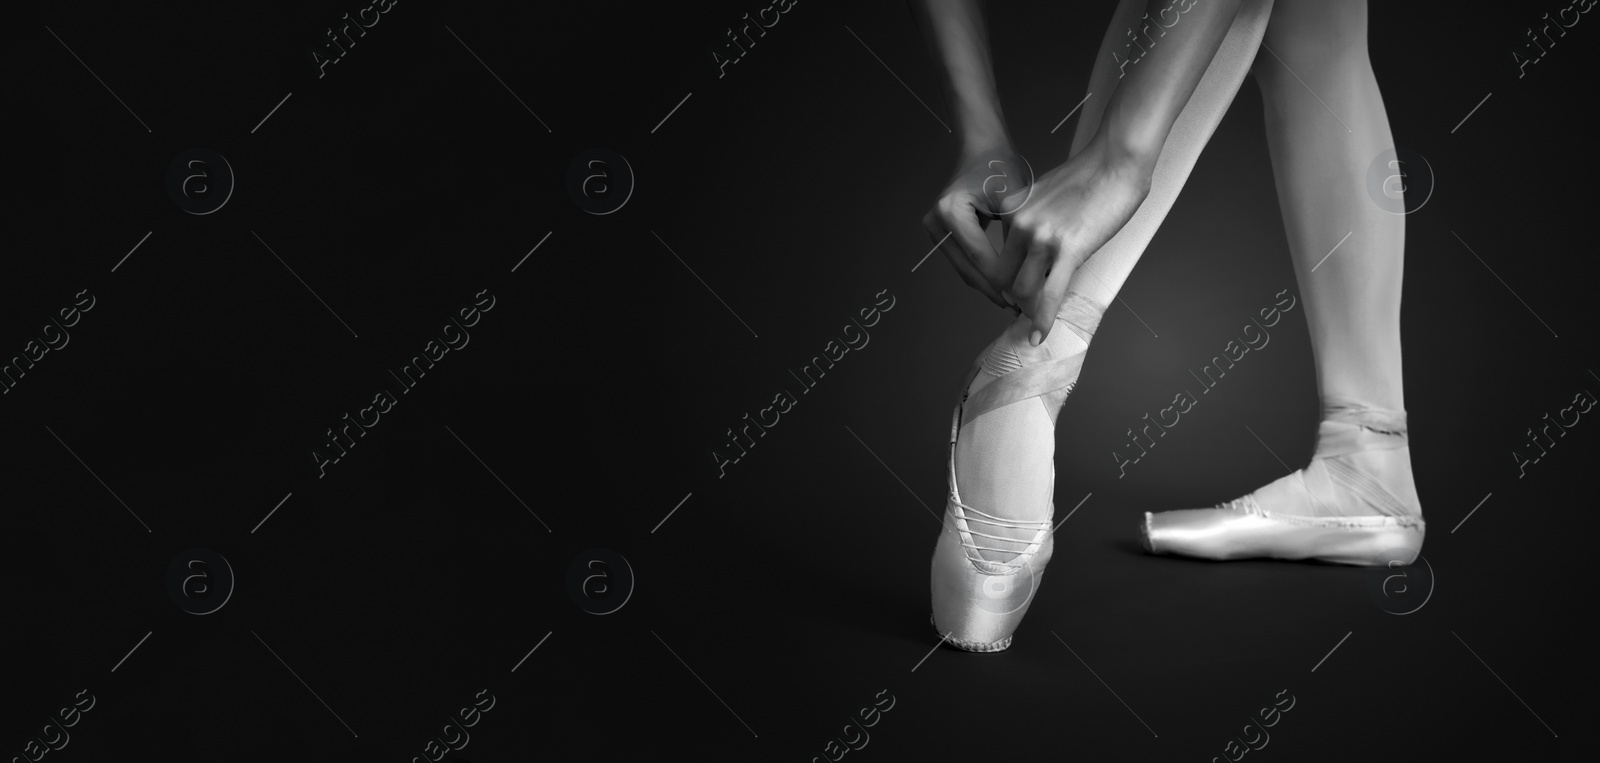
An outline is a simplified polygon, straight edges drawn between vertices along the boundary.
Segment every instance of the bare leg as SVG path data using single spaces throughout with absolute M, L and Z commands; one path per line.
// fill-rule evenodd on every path
M 1145 199 L 1122 229 L 1073 271 L 1052 331 L 1035 347 L 1027 335 L 1037 327 L 1027 314 L 1021 316 L 981 355 L 960 410 L 952 453 L 952 491 L 932 565 L 933 625 L 953 647 L 975 651 L 996 651 L 1008 647 L 1053 550 L 1051 525 L 1056 415 L 1067 396 L 1100 317 L 1146 248 L 1244 79 L 1263 34 L 1273 0 L 1245 0 L 1161 145 Z M 1122 0 L 1099 53 L 1072 153 L 1079 154 L 1092 137 L 1121 74 L 1111 54 L 1123 55 L 1127 31 L 1144 27 L 1145 1 Z M 1007 391 L 1020 390 L 1038 393 L 1001 405 Z M 1047 382 L 1028 374 L 1043 369 L 1051 370 Z M 1165 34 L 1182 34 L 1182 17 Z
M 1274 7 L 1274 0 L 1246 0 L 1211 64 L 1175 123 L 1162 149 L 1147 198 L 1129 222 L 1074 273 L 1070 288 L 1102 303 L 1112 302 L 1175 202 L 1199 156 L 1225 114 L 1250 68 Z M 1120 72 L 1111 53 L 1126 57 L 1127 29 L 1140 30 L 1145 6 L 1137 0 L 1121 0 L 1102 44 L 1088 87 L 1090 95 L 1079 116 L 1070 154 L 1081 151 L 1095 132 L 1106 103 L 1118 83 Z M 1181 34 L 1183 29 L 1181 17 L 1166 34 Z M 1150 33 L 1159 45 L 1160 35 L 1152 26 Z
M 1402 390 L 1399 324 L 1405 217 L 1384 211 L 1366 195 L 1366 168 L 1393 143 L 1382 100 L 1366 53 L 1366 4 L 1279 0 L 1263 44 L 1270 51 L 1256 60 L 1256 74 L 1264 96 L 1269 147 L 1293 261 L 1304 299 L 1324 413 L 1315 454 L 1308 465 L 1246 495 L 1213 508 L 1147 514 L 1143 530 L 1145 546 L 1153 551 L 1214 559 L 1254 558 L 1311 559 L 1361 565 L 1409 564 L 1419 555 L 1424 535 L 1422 513 L 1411 470 Z
M 1069 288 L 1102 305 L 1111 303 L 1178 196 L 1200 154 L 1226 112 L 1249 70 L 1273 5 L 1272 0 L 1247 0 L 1169 135 L 1156 166 L 1149 195 L 1130 221 L 1075 272 Z M 1038 520 L 1050 518 L 1056 415 L 1069 390 L 1038 398 L 1044 403 L 1021 401 L 964 424 L 956 447 L 956 477 L 968 503 L 1016 520 Z M 1127 32 L 1144 26 L 1145 0 L 1121 0 L 1103 40 L 1090 81 L 1088 99 L 1080 112 L 1072 153 L 1080 151 L 1093 134 L 1121 73 L 1111 54 L 1126 58 Z M 990 356 L 996 348 L 1019 355 L 1024 364 L 1085 352 L 1089 343 L 1071 331 L 1052 332 L 1046 346 L 1031 348 L 1026 339 L 1032 321 L 1021 315 L 984 353 Z M 1003 561 L 1019 552 L 1032 531 L 994 528 L 993 533 L 1016 538 L 1019 543 L 994 545 L 1009 551 L 985 551 L 983 557 Z M 975 393 L 1000 377 L 984 369 L 972 380 L 968 391 Z M 1166 34 L 1182 34 L 1182 18 Z M 1149 30 L 1159 40 L 1160 31 Z
M 1317 3 L 1300 0 L 1280 0 L 1265 39 L 1277 56 L 1264 52 L 1256 61 L 1255 72 L 1264 97 L 1268 144 L 1297 279 L 1302 290 L 1321 394 L 1325 399 L 1352 400 L 1393 411 L 1404 411 L 1399 322 L 1406 217 L 1383 210 L 1367 196 L 1365 181 L 1368 164 L 1394 145 L 1384 105 L 1367 53 L 1366 2 Z

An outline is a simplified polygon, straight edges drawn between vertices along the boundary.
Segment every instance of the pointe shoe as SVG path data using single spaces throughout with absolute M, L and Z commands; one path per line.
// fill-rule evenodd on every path
M 1426 525 L 1408 472 L 1400 483 L 1399 496 L 1384 486 L 1369 472 L 1377 458 L 1399 458 L 1410 472 L 1404 413 L 1371 408 L 1355 404 L 1334 404 L 1320 426 L 1318 447 L 1310 465 L 1254 492 L 1211 508 L 1145 513 L 1140 536 L 1148 552 L 1220 560 L 1259 558 L 1320 561 L 1361 566 L 1410 565 L 1420 553 Z M 1375 451 L 1399 451 L 1393 454 L 1360 456 Z M 1357 461 L 1366 460 L 1369 469 L 1363 469 Z
M 1065 390 L 1077 378 L 1085 353 L 1080 352 L 1008 371 L 970 395 L 963 392 L 963 401 L 953 411 L 948 464 L 948 492 L 942 531 L 935 548 L 931 571 L 932 607 L 931 624 L 945 642 L 958 649 L 975 652 L 996 652 L 1007 649 L 1039 586 L 1053 551 L 1052 523 L 1054 504 L 1044 521 L 1011 520 L 963 503 L 956 479 L 955 458 L 956 444 L 963 418 L 969 421 L 1008 404 Z M 1071 291 L 1057 319 L 1089 342 L 1105 306 Z M 993 533 L 1000 528 L 1033 531 L 1026 541 Z M 985 559 L 979 551 L 1017 554 L 1004 561 Z M 966 390 L 982 365 L 976 362 L 962 387 Z M 1052 463 L 1051 486 L 1055 475 Z
M 954 457 L 956 435 L 960 425 L 960 407 L 952 416 L 951 456 L 949 460 L 949 490 L 942 530 L 934 552 L 932 572 L 933 611 L 930 620 L 939 635 L 955 648 L 975 652 L 996 652 L 1010 647 L 1013 633 L 1026 612 L 1053 552 L 1051 521 L 1029 522 L 1006 519 L 979 511 L 961 502 L 955 478 Z M 991 534 L 994 527 L 1035 530 L 1031 539 L 1016 557 L 1005 562 L 982 559 L 979 550 L 1014 552 L 1016 547 L 998 548 L 997 543 L 1021 544 L 1016 540 Z

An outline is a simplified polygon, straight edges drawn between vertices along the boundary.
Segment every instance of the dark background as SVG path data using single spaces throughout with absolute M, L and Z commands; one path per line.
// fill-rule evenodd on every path
M 709 52 L 756 2 L 523 8 L 400 1 L 320 80 L 307 52 L 352 4 L 63 5 L 14 15 L 6 33 L 11 180 L 0 280 L 0 348 L 10 357 L 83 288 L 97 297 L 64 348 L 46 356 L 0 400 L 7 579 L 1 746 L 11 756 L 82 688 L 98 699 L 51 760 L 407 760 L 481 689 L 497 698 L 457 760 L 664 758 L 809 760 L 885 689 L 896 701 L 851 760 L 1083 756 L 1209 760 L 1282 689 L 1297 699 L 1258 755 L 1275 760 L 1402 759 L 1458 750 L 1519 759 L 1569 759 L 1593 748 L 1588 615 L 1596 425 L 1581 422 L 1520 479 L 1511 451 L 1582 390 L 1600 391 L 1592 305 L 1593 90 L 1600 22 L 1587 16 L 1519 80 L 1510 53 L 1553 4 L 1374 4 L 1370 50 L 1398 145 L 1425 155 L 1437 178 L 1430 202 L 1408 218 L 1403 326 L 1413 465 L 1430 527 L 1421 609 L 1398 617 L 1371 596 L 1372 570 L 1252 561 L 1221 564 L 1144 556 L 1135 531 L 1141 512 L 1216 504 L 1286 473 L 1247 427 L 1293 469 L 1309 458 L 1319 408 L 1301 307 L 1121 479 L 1110 453 L 1283 288 L 1299 296 L 1276 203 L 1257 89 L 1246 84 L 1100 332 L 1058 428 L 1056 519 L 1066 516 L 1049 576 L 1009 652 L 978 656 L 941 648 L 928 623 L 928 565 L 944 497 L 949 418 L 963 370 L 1008 320 L 934 256 L 918 220 L 950 173 L 955 146 L 931 61 L 905 4 L 800 2 L 719 80 Z M 1076 118 L 1049 132 L 1081 98 L 1112 3 L 1002 5 L 990 12 L 998 78 L 1013 136 L 1039 172 L 1065 160 Z M 495 308 L 321 480 L 308 452 L 481 289 L 496 296 Z M 896 298 L 864 348 L 851 352 L 719 480 L 709 454 L 885 288 Z M 172 157 L 195 146 L 222 153 L 237 175 L 229 204 L 206 217 L 181 212 L 163 187 Z M 168 563 L 191 546 L 222 553 L 238 578 L 226 607 L 202 618 L 181 612 L 165 590 Z M 605 217 L 583 213 L 566 193 L 569 162 L 591 147 L 622 153 L 638 177 L 630 202 Z M 637 582 L 623 609 L 601 618 L 582 612 L 567 592 L 568 564 L 592 546 L 624 555 Z

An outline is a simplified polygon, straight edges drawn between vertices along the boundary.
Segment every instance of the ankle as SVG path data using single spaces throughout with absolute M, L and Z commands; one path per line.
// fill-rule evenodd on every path
M 1323 401 L 1323 423 L 1357 427 L 1381 434 L 1403 437 L 1407 434 L 1407 416 L 1402 404 L 1392 408 L 1367 402 L 1360 398 L 1325 395 Z

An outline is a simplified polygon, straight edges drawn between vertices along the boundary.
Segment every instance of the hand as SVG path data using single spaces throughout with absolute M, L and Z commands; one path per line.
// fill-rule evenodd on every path
M 933 242 L 940 242 L 939 247 L 966 284 L 981 292 L 999 307 L 1018 310 L 1003 294 L 1016 276 L 1016 265 L 1006 267 L 985 234 L 988 225 L 1015 211 L 1025 202 L 1032 182 L 1031 171 L 1025 159 L 1007 145 L 971 154 L 960 160 L 956 171 L 922 221 Z
M 999 261 L 1013 266 L 1012 290 L 1032 322 L 1031 345 L 1041 345 L 1052 328 L 1074 272 L 1129 221 L 1148 194 L 1154 162 L 1112 149 L 1108 142 L 1097 136 L 1079 154 L 1039 177 L 1021 208 L 1013 214 Z

